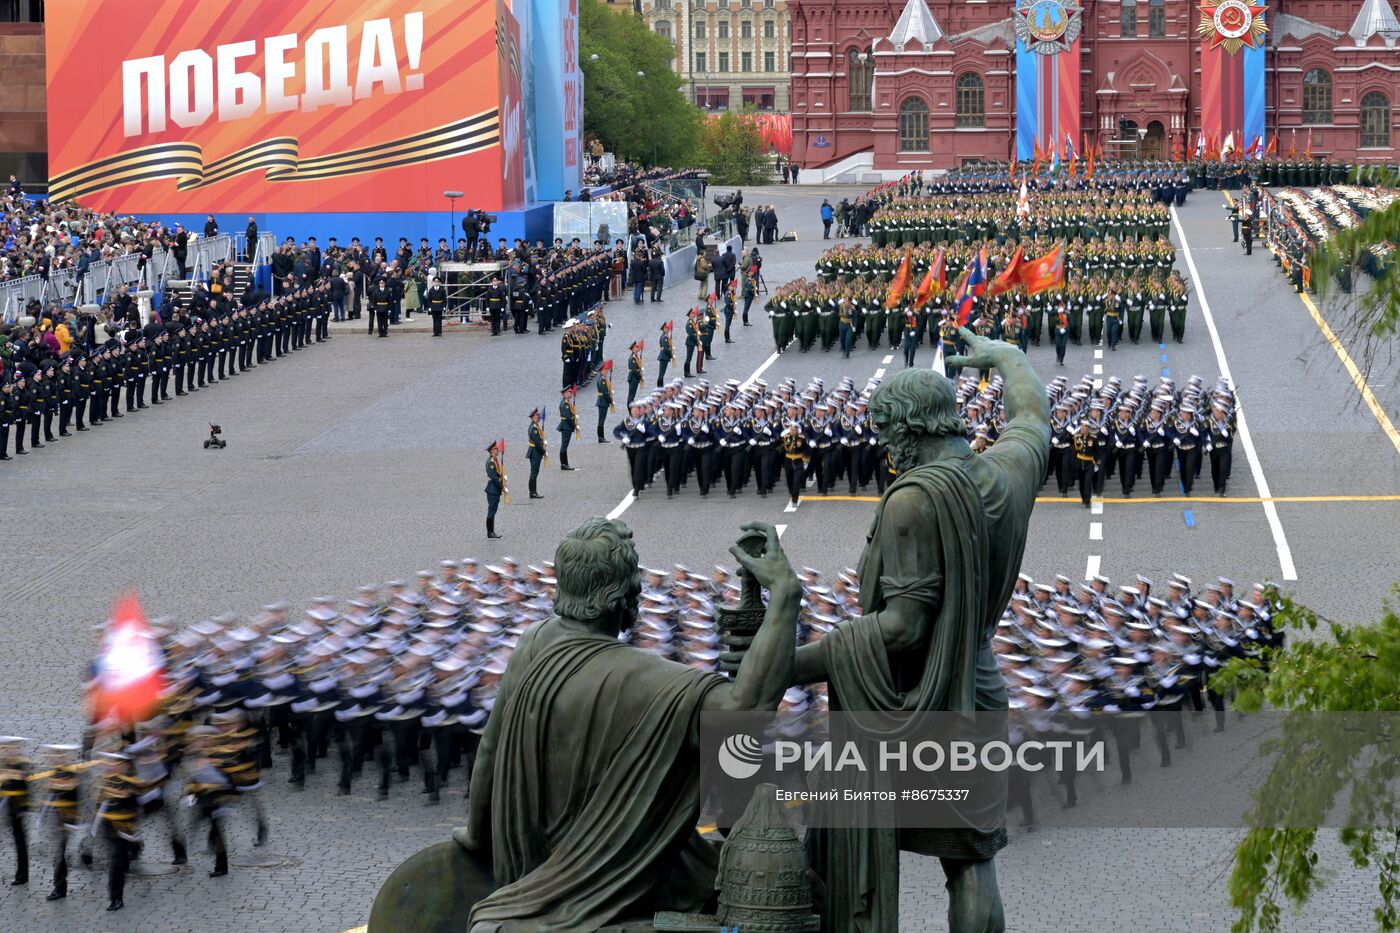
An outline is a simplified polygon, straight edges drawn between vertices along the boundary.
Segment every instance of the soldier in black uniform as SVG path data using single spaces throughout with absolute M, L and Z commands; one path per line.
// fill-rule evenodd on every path
M 232 782 L 216 763 L 217 748 L 222 739 L 217 730 L 210 726 L 198 726 L 189 731 L 191 759 L 185 787 L 187 804 L 194 809 L 198 818 L 208 823 L 207 845 L 215 859 L 214 869 L 209 872 L 209 877 L 222 877 L 228 874 L 228 855 L 224 824 L 224 819 L 235 793 Z
M 21 751 L 22 745 L 29 740 L 16 736 L 2 736 L 0 740 L 0 817 L 7 826 L 14 846 L 16 857 L 16 869 L 11 885 L 16 886 L 27 884 L 29 871 L 27 837 L 23 818 L 29 803 L 29 778 L 31 762 Z
M 500 277 L 497 273 L 492 279 L 486 293 L 486 313 L 491 325 L 491 336 L 497 336 L 502 332 L 507 298 L 506 291 Z
M 794 404 L 788 408 L 788 416 L 780 437 L 784 459 L 783 464 L 785 478 L 791 503 L 795 505 L 799 500 L 804 487 L 811 454 L 809 442 L 802 424 L 802 409 Z
M 442 337 L 442 322 L 447 303 L 447 294 L 445 288 L 435 275 L 429 279 L 425 297 L 428 311 L 432 321 L 433 330 L 431 334 L 435 337 Z
M 129 757 L 119 753 L 106 752 L 98 754 L 106 766 L 97 797 L 98 813 L 96 820 L 108 850 L 108 911 L 122 910 L 124 906 L 124 887 L 130 862 L 141 839 L 137 823 L 141 783 L 134 775 Z
M 53 848 L 53 886 L 46 899 L 52 901 L 67 897 L 68 853 L 70 836 L 80 835 L 84 828 L 80 815 L 82 773 L 88 766 L 75 761 L 80 745 L 42 745 L 40 750 L 44 757 L 44 770 L 33 775 L 31 780 L 45 782 L 44 808 L 40 815 L 40 826 L 46 828 Z
M 1086 418 L 1079 423 L 1078 429 L 1072 439 L 1078 487 L 1081 500 L 1085 508 L 1090 508 L 1090 501 L 1099 468 L 1100 440 L 1091 421 Z

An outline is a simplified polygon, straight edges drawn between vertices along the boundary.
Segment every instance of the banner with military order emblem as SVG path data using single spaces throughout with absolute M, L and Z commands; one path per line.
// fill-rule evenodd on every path
M 1265 137 L 1265 62 L 1267 35 L 1266 6 L 1246 0 L 1207 0 L 1199 7 L 1200 19 L 1197 29 L 1201 42 L 1201 131 L 1207 138 L 1222 139 L 1233 132 L 1241 148 Z
M 1039 153 L 1057 152 L 1061 139 L 1080 139 L 1080 36 L 1082 28 L 1082 7 L 1074 0 L 1016 0 L 1012 17 L 1016 35 L 1016 97 L 1017 156 L 1023 160 L 1031 160 Z

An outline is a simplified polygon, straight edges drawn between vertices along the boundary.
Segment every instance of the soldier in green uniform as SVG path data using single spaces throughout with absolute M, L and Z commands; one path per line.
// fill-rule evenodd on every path
M 700 336 L 700 311 L 694 308 L 687 314 L 685 343 L 686 351 L 683 373 L 686 378 L 692 377 L 691 362 L 699 346 Z M 704 355 L 702 351 L 697 366 L 697 372 L 703 374 Z
M 658 353 L 658 376 L 655 387 L 661 387 L 664 383 L 666 369 L 674 358 L 675 354 L 674 346 L 672 337 L 673 321 L 668 321 L 661 326 L 660 347 Z
M 644 376 L 644 366 L 642 358 L 642 354 L 644 347 L 644 341 L 636 341 L 631 344 L 628 366 L 628 388 L 627 405 L 630 410 Z
M 529 499 L 541 499 L 544 497 L 537 491 L 537 479 L 541 468 L 547 461 L 547 444 L 542 427 L 546 413 L 542 406 L 531 411 L 528 433 L 527 458 L 530 462 Z
M 613 399 L 612 380 L 611 376 L 613 365 L 612 360 L 606 360 L 599 369 L 596 385 L 597 394 L 595 403 L 597 410 L 597 441 L 601 444 L 609 443 L 605 436 L 604 429 L 607 414 L 615 410 Z
M 798 283 L 792 283 L 774 291 L 766 305 L 766 309 L 770 317 L 776 352 L 783 353 L 791 338 L 792 332 L 792 318 L 793 312 L 789 305 L 787 291 Z
M 508 503 L 509 499 L 506 474 L 503 466 L 504 440 L 494 441 L 486 450 L 488 454 L 485 466 L 486 480 L 485 492 L 488 506 L 486 522 L 488 539 L 500 538 L 495 529 L 495 518 L 503 496 Z
M 1178 273 L 1174 271 L 1168 281 L 1170 308 L 1169 314 L 1172 333 L 1175 342 L 1179 343 L 1183 342 L 1186 317 L 1187 299 L 1185 284 Z
M 855 340 L 855 328 L 853 316 L 854 306 L 853 302 L 843 298 L 839 300 L 839 335 L 840 347 L 843 358 L 849 359 Z
M 568 461 L 568 448 L 571 440 L 579 434 L 576 406 L 576 399 L 577 387 L 572 385 L 562 390 L 559 406 L 559 422 L 556 429 L 561 435 L 559 454 L 561 471 L 574 471 Z

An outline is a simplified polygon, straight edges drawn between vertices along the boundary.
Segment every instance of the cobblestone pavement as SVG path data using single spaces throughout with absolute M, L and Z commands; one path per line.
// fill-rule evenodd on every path
M 94 630 L 115 595 L 135 587 L 149 612 L 188 622 L 281 599 L 300 606 L 321 592 L 347 597 L 362 583 L 409 575 L 447 556 L 543 558 L 581 519 L 617 509 L 629 488 L 620 449 L 591 442 L 592 390 L 579 399 L 585 430 L 570 452 L 578 473 L 544 472 L 541 501 L 524 497 L 526 414 L 537 404 L 555 405 L 559 375 L 558 337 L 406 332 L 378 341 L 349 324 L 334 329 L 334 340 L 193 395 L 61 442 L 0 468 L 0 616 L 7 637 L 0 639 L 0 729 L 46 741 L 73 740 L 82 722 L 80 683 L 94 648 Z M 1296 502 L 1297 497 L 1400 495 L 1400 460 L 1298 300 L 1261 250 L 1247 260 L 1230 245 L 1219 194 L 1198 192 L 1180 213 L 1224 355 L 1235 379 L 1270 493 L 1277 498 L 1281 532 L 1299 579 L 1284 584 L 1333 619 L 1370 619 L 1389 588 L 1400 543 L 1400 502 Z M 101 869 L 74 871 L 68 900 L 47 904 L 48 852 L 37 839 L 27 888 L 0 887 L 0 931 L 342 931 L 364 922 L 378 884 L 409 853 L 443 838 L 464 813 L 459 796 L 425 809 L 414 785 L 396 785 L 390 802 L 376 803 L 366 780 L 352 798 L 335 798 L 324 772 L 300 795 L 287 791 L 283 764 L 268 793 L 276 868 L 238 867 L 254 850 L 250 817 L 236 818 L 233 874 L 208 880 L 206 855 L 173 874 L 132 880 L 122 914 L 106 915 Z M 1223 931 L 1233 919 L 1225 898 L 1231 831 L 1018 831 L 1000 859 L 1001 887 L 1013 931 Z M 1226 573 L 1242 584 L 1283 574 L 1280 552 L 1262 503 L 1202 499 L 1113 501 L 1095 515 L 1056 499 L 1036 508 L 1026 559 L 1028 573 L 1080 575 L 1095 556 L 1109 576 Z M 784 525 L 784 547 L 799 563 L 830 570 L 855 563 L 872 504 L 805 499 L 794 513 L 775 500 L 701 500 L 691 491 L 672 502 L 646 495 L 623 511 L 647 564 L 721 562 L 742 521 L 759 518 Z M 825 354 L 773 353 L 767 322 L 755 312 L 753 328 L 736 328 L 736 345 L 717 345 L 708 378 L 865 378 L 890 368 L 888 349 Z M 1056 370 L 1048 346 L 1030 350 L 1041 375 L 1082 373 L 1216 376 L 1221 362 L 1194 294 L 1185 344 L 1123 346 L 1103 360 L 1090 346 L 1071 347 L 1065 370 Z M 775 203 L 783 230 L 797 228 L 799 241 L 762 247 L 769 287 L 811 272 L 822 245 L 816 206 L 855 189 L 746 189 L 746 204 Z M 1370 930 L 1366 878 L 1330 843 L 1322 860 L 1334 883 L 1286 929 L 1300 932 Z M 665 304 L 610 304 L 608 350 L 622 368 L 630 341 L 647 339 L 647 381 L 655 379 L 655 335 L 662 321 L 682 318 L 694 297 L 691 282 L 669 288 Z M 923 858 L 904 863 L 902 930 L 945 929 L 941 870 Z M 483 537 L 482 448 L 501 435 L 508 439 L 507 468 L 518 495 L 498 519 L 503 542 Z M 1375 393 L 1394 421 L 1400 393 L 1393 373 L 1375 373 Z M 1260 494 L 1245 457 L 1237 450 L 1233 498 Z M 221 422 L 230 446 L 219 452 L 201 448 L 207 421 Z M 169 854 L 158 829 L 145 861 L 161 863 Z M 0 839 L 0 877 L 12 865 L 8 839 Z M 1211 776 L 1181 772 L 1208 794 Z

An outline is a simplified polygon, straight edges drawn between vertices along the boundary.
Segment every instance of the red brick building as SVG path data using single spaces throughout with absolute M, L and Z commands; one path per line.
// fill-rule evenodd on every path
M 1016 110 L 1016 45 L 1009 0 L 789 0 L 794 160 L 808 170 L 805 178 L 855 179 L 879 173 L 891 177 L 915 169 L 950 168 L 972 159 L 1005 159 L 1012 150 Z M 1313 155 L 1346 161 L 1396 161 L 1400 130 L 1400 27 L 1391 0 L 1274 0 L 1266 5 L 1265 138 L 1278 131 L 1280 155 L 1294 140 L 1300 157 L 1310 141 Z M 1082 0 L 1080 123 L 1092 142 L 1101 141 L 1106 152 L 1151 157 L 1193 152 L 1201 124 L 1199 6 L 1197 0 Z
M 47 180 L 47 130 L 43 24 L 35 22 L 0 22 L 0 181 L 5 181 L 11 173 L 30 185 Z

